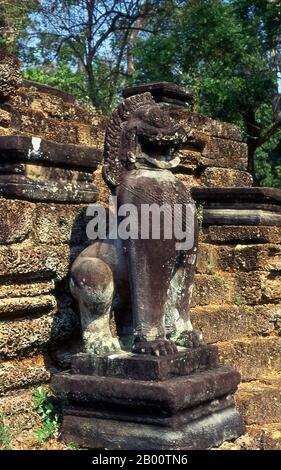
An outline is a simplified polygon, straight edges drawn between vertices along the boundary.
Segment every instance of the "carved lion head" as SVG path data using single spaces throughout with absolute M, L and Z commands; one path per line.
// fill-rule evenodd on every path
M 167 109 L 162 105 L 156 103 L 150 93 L 143 93 L 125 99 L 113 113 L 109 121 L 106 133 L 105 142 L 104 163 L 103 174 L 106 182 L 112 186 L 118 186 L 122 177 L 123 171 L 129 171 L 137 167 L 141 161 L 148 166 L 152 166 L 163 169 L 171 169 L 178 165 L 180 161 L 177 151 L 186 139 L 185 131 L 172 120 Z

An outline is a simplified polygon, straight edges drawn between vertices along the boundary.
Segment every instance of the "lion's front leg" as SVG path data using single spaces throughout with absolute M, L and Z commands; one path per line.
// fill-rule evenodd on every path
M 173 354 L 177 352 L 176 345 L 166 337 L 164 314 L 164 308 L 167 295 L 167 290 L 171 274 L 172 266 L 171 260 L 174 255 L 174 242 L 171 240 L 165 241 L 153 240 L 129 240 L 125 243 L 125 247 L 128 263 L 133 314 L 134 326 L 134 343 L 132 349 L 133 353 L 144 354 L 150 354 L 158 356 Z

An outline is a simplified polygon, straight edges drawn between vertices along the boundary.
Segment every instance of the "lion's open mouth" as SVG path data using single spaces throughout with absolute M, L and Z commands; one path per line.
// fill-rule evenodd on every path
M 158 141 L 147 141 L 146 139 L 142 139 L 141 142 L 142 153 L 142 157 L 148 162 L 154 166 L 158 168 L 165 169 L 170 169 L 176 167 L 180 162 L 180 158 L 177 153 L 179 145 L 175 145 L 174 139 L 170 139 Z
M 156 167 L 163 169 L 170 169 L 176 167 L 180 162 L 180 158 L 177 154 L 173 156 L 174 157 L 169 159 L 167 156 L 161 156 L 160 158 L 150 157 L 149 155 L 143 154 L 143 157 L 150 163 Z

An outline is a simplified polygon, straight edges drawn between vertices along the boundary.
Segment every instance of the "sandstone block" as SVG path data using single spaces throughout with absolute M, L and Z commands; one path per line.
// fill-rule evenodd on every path
M 217 138 L 210 138 L 207 142 L 203 150 L 201 159 L 202 165 L 207 166 L 212 166 L 245 171 L 247 170 L 248 153 L 246 144 L 229 140 Z
M 237 141 L 242 141 L 242 136 L 241 131 L 238 127 L 231 124 L 219 121 L 214 120 L 205 116 L 195 113 L 191 112 L 187 109 L 180 108 L 178 109 L 173 109 L 172 115 L 183 127 L 188 129 L 193 128 L 200 130 L 200 131 L 210 135 L 227 139 L 231 139 Z
M 191 174 L 185 173 L 180 173 L 176 174 L 177 179 L 179 179 L 189 190 L 192 186 L 196 185 L 196 186 L 200 185 L 200 181 L 196 175 L 192 173 Z
M 281 420 L 281 389 L 280 387 L 281 379 L 279 379 L 279 383 L 269 384 L 265 384 L 261 382 L 257 382 L 241 383 L 236 394 L 236 400 L 237 406 L 244 420 L 245 424 L 249 425 L 280 422 Z
M 39 246 L 31 243 L 21 245 L 15 245 L 12 247 L 6 246 L 0 247 L 0 276 L 5 277 L 5 279 L 10 278 L 14 280 L 30 278 L 28 279 L 37 279 L 43 278 L 48 279 L 56 277 L 57 280 L 65 278 L 68 272 L 72 259 L 77 255 L 77 250 L 72 252 L 68 245 L 52 246 L 43 244 Z
M 41 243 L 56 245 L 62 243 L 68 243 L 72 245 L 77 245 L 87 241 L 86 228 L 87 222 L 91 219 L 86 217 L 86 207 L 82 205 L 69 206 L 58 204 L 37 204 L 36 209 L 36 216 L 34 221 L 34 225 L 36 236 Z
M 24 111 L 19 109 L 9 109 L 12 115 L 12 122 L 13 126 L 17 131 L 17 133 L 21 133 L 27 135 L 33 135 L 40 138 L 45 138 L 52 141 L 60 143 L 79 144 L 78 131 L 78 123 L 68 123 L 51 118 L 47 118 L 41 111 L 28 110 Z
M 281 450 L 281 427 L 280 423 L 275 423 L 273 424 L 267 424 L 259 425 L 247 426 L 247 432 L 250 437 L 253 444 L 249 449 L 268 450 Z
M 45 350 L 47 345 L 50 341 L 52 330 L 54 311 L 52 313 L 44 314 L 37 317 L 22 317 L 16 321 L 8 320 L 2 320 L 0 324 L 0 358 L 1 360 L 21 357 Z
M 13 297 L 5 298 L 0 300 L 0 319 L 3 320 L 3 318 L 12 317 L 20 315 L 31 314 L 31 315 L 37 312 L 48 311 L 56 306 L 56 299 L 51 295 L 40 295 L 42 296 L 31 297 L 27 297 L 11 298 Z M 0 330 L 1 328 L 1 323 L 0 324 Z
M 0 396 L 5 395 L 9 391 L 27 388 L 46 383 L 50 380 L 51 372 L 47 365 L 45 365 L 45 360 L 43 356 L 34 356 L 34 357 L 21 360 L 17 359 L 12 361 L 1 362 L 0 369 Z
M 55 284 L 54 280 L 38 282 L 34 281 L 27 281 L 20 283 L 13 283 L 12 280 L 8 283 L 4 281 L 0 284 L 0 299 L 7 298 L 26 297 L 30 297 L 47 294 L 51 293 L 54 289 Z
M 198 250 L 198 256 L 196 265 L 196 269 L 197 273 L 204 274 L 210 274 L 208 275 L 215 274 L 219 270 L 218 259 L 218 253 L 217 255 L 218 248 L 212 244 L 200 243 Z
M 225 243 L 237 243 L 244 244 L 248 243 L 250 244 L 257 243 L 255 244 L 266 243 L 272 243 L 281 244 L 281 227 L 270 227 L 238 226 L 211 226 L 207 228 L 204 228 L 204 232 L 201 235 L 201 240 L 205 242 L 218 244 Z
M 263 299 L 266 301 L 271 302 L 275 302 L 280 300 L 281 298 L 281 278 L 280 271 L 276 271 L 269 275 L 265 282 L 263 292 Z
M 217 343 L 220 359 L 223 364 L 233 367 L 241 373 L 243 381 L 259 380 L 264 376 L 281 371 L 281 339 L 273 336 L 272 337 L 262 338 L 251 338 L 225 342 Z
M 233 247 L 216 247 L 216 266 L 223 271 L 257 271 L 255 270 L 264 271 L 273 271 L 281 269 L 281 246 L 272 244 L 255 245 L 257 244 L 249 245 L 240 245 L 240 244 Z
M 16 439 L 23 430 L 30 429 L 34 430 L 35 426 L 42 424 L 38 413 L 34 410 L 33 390 L 20 390 L 9 393 L 9 395 L 0 397 L 0 408 L 1 412 L 4 416 L 5 421 L 5 425 L 9 427 L 13 434 Z
M 197 274 L 195 277 L 194 294 L 193 292 L 192 306 L 199 306 L 212 304 L 231 303 L 233 302 L 233 290 L 232 281 L 231 277 L 223 277 L 219 275 L 214 276 L 210 275 Z
M 13 104 L 18 105 L 26 109 L 30 108 L 36 111 L 41 111 L 48 117 L 57 119 L 63 121 L 75 121 L 87 124 L 91 124 L 94 113 L 89 112 L 89 110 L 75 103 L 73 96 L 71 101 L 66 99 L 66 95 L 59 96 L 49 92 L 55 90 L 50 88 L 41 89 L 41 84 L 33 82 L 33 86 L 25 87 L 26 84 L 31 85 L 32 82 L 27 83 L 24 79 L 23 87 L 20 88 L 16 99 L 14 99 Z
M 210 187 L 247 187 L 253 184 L 252 176 L 248 172 L 232 169 L 212 167 L 208 167 L 203 171 L 200 179 L 203 186 Z
M 4 127 L 5 128 L 10 126 L 11 122 L 11 117 L 10 113 L 4 110 L 5 109 L 0 109 L 0 127 Z
M 266 275 L 262 272 L 250 273 L 231 274 L 220 272 L 218 272 L 212 275 L 198 274 L 195 275 L 195 282 L 192 306 L 200 306 L 212 304 L 218 305 L 225 304 L 232 304 L 241 305 L 246 304 L 253 305 L 260 302 L 267 287 Z M 280 297 L 276 294 L 276 299 Z
M 0 198 L 0 244 L 5 244 L 16 243 L 22 241 L 29 236 L 32 230 L 32 226 L 33 212 L 34 206 L 28 202 L 20 201 L 15 201 L 7 199 Z
M 13 56 L 1 52 L 0 57 L 0 100 L 5 102 L 15 95 L 19 86 L 20 86 L 22 80 L 21 73 L 19 65 L 19 61 Z
M 196 307 L 191 310 L 191 319 L 195 330 L 202 332 L 204 339 L 207 343 L 216 343 L 220 341 L 226 341 L 253 336 L 263 336 L 268 335 L 274 332 L 275 310 L 270 306 L 259 306 L 255 307 L 231 305 L 214 306 L 210 305 L 203 307 Z
M 49 345 L 53 347 L 58 343 L 63 341 L 70 340 L 72 336 L 80 332 L 80 325 L 78 317 L 73 308 L 73 300 L 71 296 L 63 295 L 57 300 L 51 296 L 44 296 L 36 298 L 16 299 L 6 299 L 1 301 L 0 306 L 0 315 L 1 313 L 1 308 L 9 308 L 8 314 L 2 314 L 3 318 L 0 323 L 0 358 L 6 359 L 31 355 L 35 352 L 46 350 Z M 16 319 L 12 318 L 16 315 L 22 315 Z

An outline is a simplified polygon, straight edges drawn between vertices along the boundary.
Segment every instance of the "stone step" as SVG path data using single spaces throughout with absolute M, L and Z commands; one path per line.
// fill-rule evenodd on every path
M 223 305 L 212 305 L 192 308 L 191 313 L 191 319 L 195 330 L 202 332 L 204 339 L 207 343 L 216 343 L 220 341 L 226 341 L 255 336 L 267 336 L 273 333 L 278 323 L 281 312 L 281 304 L 250 306 L 242 305 L 242 306 L 222 304 Z
M 217 344 L 219 356 L 222 364 L 233 367 L 240 372 L 243 381 L 259 380 L 265 376 L 270 376 L 277 372 L 281 372 L 281 338 L 277 336 L 271 336 L 264 338 L 243 338 L 238 340 L 219 342 Z
M 21 107 L 26 108 L 26 104 L 30 108 L 35 110 L 42 111 L 46 116 L 60 120 L 72 122 L 77 122 L 89 125 L 96 125 L 98 123 L 104 126 L 109 118 L 95 112 L 94 108 L 90 108 L 78 102 L 76 98 L 68 93 L 50 86 L 27 80 L 23 80 L 23 86 L 18 91 L 17 95 L 14 99 Z
M 56 298 L 52 295 L 35 295 L 37 296 L 17 297 L 12 297 L 1 299 L 0 306 L 0 330 L 3 323 L 3 321 L 8 319 L 10 320 L 15 318 L 15 317 L 27 315 L 31 317 L 38 313 L 48 313 L 53 310 L 56 306 Z M 1 344 L 3 339 L 1 336 Z
M 254 445 L 258 446 L 259 450 L 281 450 L 281 423 L 266 424 L 259 426 L 251 426 L 247 427 L 247 431 L 249 436 L 252 441 L 252 447 L 254 443 Z
M 95 202 L 98 196 L 98 190 L 93 181 L 92 173 L 98 166 L 102 159 L 101 151 L 97 148 L 78 145 L 57 143 L 50 140 L 43 139 L 33 136 L 14 135 L 0 136 L 0 194 L 4 196 L 11 196 L 31 200 L 75 203 L 84 202 Z
M 24 389 L 40 385 L 49 382 L 51 375 L 51 371 L 49 366 L 46 362 L 45 357 L 42 355 L 32 357 L 19 360 L 17 359 L 0 363 L 0 396 L 6 396 L 7 392 L 10 392 L 14 390 Z
M 181 125 L 189 131 L 191 127 L 192 128 L 197 129 L 209 135 L 225 139 L 229 139 L 241 142 L 242 138 L 241 129 L 236 126 L 232 124 L 214 120 L 206 116 L 191 112 L 188 108 L 179 107 L 171 108 L 171 116 Z
M 240 272 L 266 271 L 273 272 L 281 270 L 281 246 L 274 244 L 267 243 L 263 244 L 251 244 L 253 245 L 246 244 L 228 245 L 216 246 L 212 244 L 200 243 L 199 248 L 199 252 L 197 264 L 197 273 L 213 275 L 221 271 L 226 272 Z
M 180 151 L 181 159 L 181 163 L 187 167 L 195 165 L 202 168 L 207 167 L 225 168 L 243 171 L 247 170 L 247 151 L 244 143 L 237 142 L 213 137 L 211 138 L 202 133 L 199 133 L 193 130 L 189 135 L 188 143 L 182 147 Z M 201 202 L 201 200 L 197 201 L 196 194 L 192 190 L 192 194 L 196 202 Z M 194 151 L 199 150 L 196 156 Z
M 254 187 L 250 188 L 192 188 L 192 195 L 194 199 L 198 202 L 209 204 L 212 203 L 216 203 L 220 205 L 227 203 L 247 203 L 251 202 L 255 203 L 276 204 L 281 204 L 281 193 L 280 189 L 267 187 Z
M 25 134 L 41 137 L 48 137 L 52 140 L 63 143 L 65 142 L 90 146 L 97 145 L 102 149 L 105 129 L 108 118 L 100 115 L 93 110 L 77 103 L 73 97 L 68 98 L 65 93 L 58 90 L 35 83 L 31 83 L 29 87 L 20 87 L 10 101 L 3 106 L 6 113 L 0 121 L 1 125 L 5 127 L 10 126 Z
M 104 138 L 104 128 L 99 126 L 99 122 L 95 125 L 87 125 L 76 122 L 67 122 L 45 117 L 42 112 L 29 110 L 21 113 L 17 110 L 17 114 L 14 110 L 10 111 L 11 116 L 10 127 L 6 116 L 6 127 L 0 127 L 0 135 L 5 136 L 13 135 L 34 136 L 42 139 L 46 138 L 52 141 L 63 144 L 64 143 L 79 145 L 95 148 L 102 150 Z
M 62 144 L 37 137 L 18 135 L 5 136 L 0 137 L 0 152 L 1 162 L 7 160 L 10 164 L 13 160 L 16 162 L 38 162 L 44 164 L 63 166 L 74 169 L 78 167 L 91 171 L 95 170 L 102 160 L 102 152 L 97 148 L 65 143 Z
M 213 225 L 208 227 L 203 227 L 203 229 L 200 238 L 201 241 L 206 243 L 223 244 L 251 244 L 255 243 L 259 244 L 268 243 L 272 243 L 281 244 L 281 227 L 265 226 L 261 226 L 257 227 L 253 226 L 238 226 L 234 225 L 230 226 L 217 226 Z
M 18 200 L 4 199 L 0 199 L 0 245 L 9 245 L 21 242 L 28 238 L 34 238 L 36 242 L 49 244 L 53 246 L 63 244 L 77 245 L 82 244 L 88 241 L 86 228 L 90 218 L 86 216 L 86 209 L 85 204 L 77 204 L 69 205 L 53 203 L 37 203 Z M 1 287 L 0 289 L 0 298 L 1 296 Z
M 239 306 L 246 305 L 257 305 L 265 302 L 269 303 L 281 301 L 281 276 L 279 271 L 272 273 L 265 272 L 235 273 L 226 273 L 220 272 L 214 275 L 200 274 L 195 274 L 195 279 L 194 292 L 192 302 L 192 306 L 206 306 L 212 304 L 216 305 L 227 304 L 235 304 Z
M 72 338 L 79 329 L 79 322 L 77 314 L 73 311 L 72 300 L 71 296 L 63 295 L 59 299 L 49 295 L 41 295 L 34 297 L 4 299 L 0 302 L 0 360 L 5 360 L 30 356 L 45 351 L 52 344 L 57 344 Z
M 200 182 L 202 186 L 209 187 L 227 187 L 231 186 L 236 187 L 248 187 L 252 185 L 253 181 L 252 176 L 247 172 L 229 168 L 206 167 L 203 171 L 201 175 Z
M 246 427 L 247 433 L 237 439 L 233 442 L 225 442 L 217 449 L 212 450 L 281 450 L 281 423 L 271 423 L 273 424 L 255 425 Z
M 235 398 L 237 406 L 243 418 L 246 425 L 261 425 L 265 423 L 272 423 L 281 422 L 281 375 L 277 375 L 274 379 L 268 379 L 264 381 L 259 381 L 249 382 L 240 384 Z

